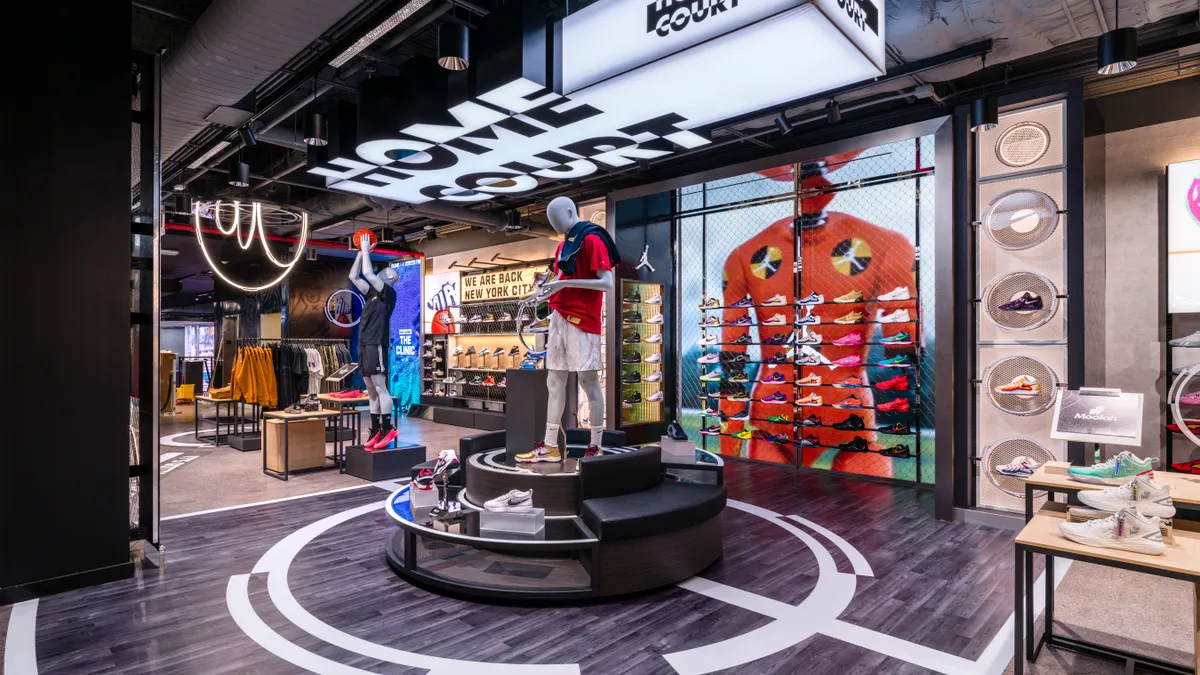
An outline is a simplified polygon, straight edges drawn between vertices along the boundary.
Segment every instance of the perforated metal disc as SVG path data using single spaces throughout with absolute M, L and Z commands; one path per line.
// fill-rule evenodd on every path
M 1030 331 L 1045 324 L 1056 314 L 1058 307 L 1057 289 L 1049 279 L 1037 273 L 1021 271 L 1007 274 L 995 278 L 985 288 L 982 299 L 982 308 L 985 314 L 994 324 L 1003 329 L 1014 331 Z M 1000 306 L 1018 298 L 1027 292 L 1041 297 L 1043 306 L 1041 310 L 1018 311 L 1000 310 Z
M 983 218 L 983 227 L 986 234 L 993 243 L 1006 250 L 1022 250 L 1031 248 L 1045 241 L 1054 231 L 1059 221 L 1058 206 L 1050 196 L 1043 192 L 1031 189 L 1017 189 L 1005 192 L 994 198 L 986 207 Z
M 1014 437 L 1006 437 L 989 444 L 982 453 L 981 470 L 995 487 L 1008 494 L 1020 498 L 1024 497 L 1025 482 L 1023 478 L 997 473 L 996 467 L 1011 462 L 1020 456 L 1024 456 L 1035 462 L 1042 463 L 1055 460 L 1053 456 L 1043 447 L 1037 443 L 1026 438 Z
M 1032 165 L 1042 158 L 1050 147 L 1050 135 L 1046 127 L 1034 122 L 1021 122 L 1010 127 L 1001 134 L 996 143 L 995 151 L 998 159 L 1007 166 L 1017 168 Z
M 1000 359 L 988 366 L 982 379 L 982 386 L 986 387 L 988 398 L 997 409 L 1009 414 L 1023 416 L 1036 415 L 1046 410 L 1052 405 L 1059 382 L 1053 370 L 1040 360 L 1026 356 L 1013 356 Z M 995 388 L 1009 383 L 1015 378 L 1023 375 L 1033 377 L 1040 384 L 1040 391 L 1035 395 L 1022 395 L 999 393 Z

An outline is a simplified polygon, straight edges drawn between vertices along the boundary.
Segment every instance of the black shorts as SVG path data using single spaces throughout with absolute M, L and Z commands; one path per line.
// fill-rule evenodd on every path
M 375 345 L 359 344 L 359 351 L 358 367 L 360 375 L 365 377 L 377 374 L 388 374 L 388 366 L 387 349 L 381 345 Z

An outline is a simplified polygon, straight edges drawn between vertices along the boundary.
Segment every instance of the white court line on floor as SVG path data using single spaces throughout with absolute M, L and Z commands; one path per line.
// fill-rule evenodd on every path
M 5 643 L 3 671 L 6 675 L 38 675 L 36 652 L 36 626 L 38 599 L 18 603 L 12 606 Z
M 400 485 L 407 483 L 410 479 L 401 479 L 392 481 L 383 481 L 372 483 L 368 483 L 338 488 L 317 492 L 231 506 L 217 508 L 170 516 L 162 517 L 160 521 L 174 520 L 196 516 L 274 504 L 289 501 L 355 490 L 370 487 L 377 487 L 391 492 L 399 489 Z
M 820 534 L 828 539 L 840 549 L 847 557 L 851 563 L 854 573 L 859 576 L 874 577 L 873 570 L 864 556 L 853 546 L 841 536 L 818 524 L 797 515 L 790 515 L 788 518 Z
M 182 452 L 166 452 L 160 454 L 160 464 L 171 460 L 183 454 Z

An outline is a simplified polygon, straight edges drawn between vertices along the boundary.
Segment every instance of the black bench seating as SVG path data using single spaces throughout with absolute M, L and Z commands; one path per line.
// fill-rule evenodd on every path
M 462 469 L 449 479 L 450 485 L 460 487 L 465 486 L 466 464 L 469 457 L 478 453 L 505 447 L 506 439 L 506 432 L 501 430 L 479 433 L 461 437 L 459 442 L 458 455 Z M 590 440 L 590 433 L 588 429 L 569 428 L 565 430 L 568 445 L 587 445 Z M 627 443 L 625 431 L 604 430 L 602 444 L 609 447 L 619 447 Z M 414 476 L 422 469 L 433 469 L 436 463 L 435 459 L 413 466 Z

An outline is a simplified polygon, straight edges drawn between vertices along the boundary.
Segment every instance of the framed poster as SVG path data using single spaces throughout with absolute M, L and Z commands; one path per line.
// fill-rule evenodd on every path
M 1191 313 L 1200 312 L 1200 285 L 1197 281 L 1197 272 L 1200 268 L 1200 159 L 1167 165 L 1167 277 L 1168 313 Z
M 1118 389 L 1082 388 L 1078 390 L 1060 390 L 1055 404 L 1051 434 L 1051 438 L 1059 440 L 1100 443 L 1129 446 L 1141 446 L 1142 437 L 1143 393 L 1125 393 Z

